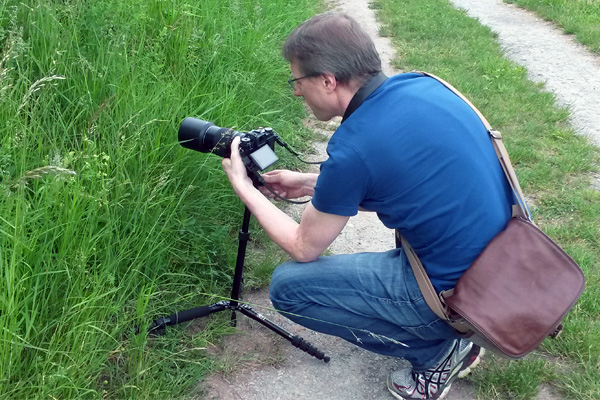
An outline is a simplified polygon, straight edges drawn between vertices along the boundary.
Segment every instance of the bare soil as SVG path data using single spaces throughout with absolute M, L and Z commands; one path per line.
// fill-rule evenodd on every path
M 289 342 L 253 321 L 242 316 L 238 318 L 239 334 L 226 337 L 209 352 L 228 367 L 225 372 L 212 375 L 198 385 L 196 398 L 214 400 L 326 399 L 331 400 L 354 399 L 392 399 L 386 388 L 386 377 L 389 371 L 406 365 L 405 361 L 370 353 L 340 339 L 312 332 L 285 319 L 272 310 L 267 289 L 244 294 L 243 298 L 262 314 L 288 331 L 301 336 L 331 357 L 331 362 L 325 363 L 291 346 Z M 600 144 L 600 64 L 600 58 L 589 53 L 550 24 L 527 12 L 496 0 L 451 0 L 456 6 L 466 9 L 468 13 L 496 31 L 507 56 L 529 69 L 531 80 L 545 83 L 547 89 L 555 93 L 558 101 L 572 111 L 572 123 L 578 132 L 589 137 L 592 142 Z M 393 233 L 384 227 L 372 213 L 361 213 L 352 219 L 330 249 L 332 253 L 349 253 L 365 251 L 384 251 L 394 247 Z M 388 39 L 379 37 L 377 21 L 366 0 L 341 0 L 332 5 L 332 9 L 342 10 L 357 19 L 374 40 L 382 58 L 385 72 L 389 75 L 397 73 L 391 66 L 394 50 Z M 468 380 L 458 380 L 453 385 L 447 400 L 471 400 L 476 398 L 474 389 Z M 305 122 L 323 135 L 330 135 L 340 121 L 321 123 L 310 119 Z M 549 386 L 541 386 L 536 400 L 559 400 L 560 396 Z M 325 155 L 325 144 L 316 142 L 317 160 Z M 298 219 L 302 210 L 298 205 L 288 211 Z M 600 189 L 600 181 L 596 175 L 594 185 Z

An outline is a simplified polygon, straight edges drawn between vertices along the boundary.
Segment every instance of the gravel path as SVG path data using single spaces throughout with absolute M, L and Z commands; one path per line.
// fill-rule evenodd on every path
M 269 309 L 271 305 L 266 290 L 244 294 L 244 300 L 255 305 L 255 309 L 294 334 L 298 334 L 331 357 L 331 362 L 326 364 L 293 347 L 286 341 L 248 318 L 240 317 L 238 325 L 242 333 L 226 338 L 211 351 L 232 366 L 230 373 L 213 375 L 199 385 L 197 398 L 219 400 L 240 399 L 244 400 L 349 399 L 392 399 L 386 388 L 385 380 L 388 371 L 404 366 L 404 361 L 369 353 L 339 339 L 315 333 L 293 324 Z M 600 58 L 589 54 L 572 40 L 532 14 L 504 4 L 499 0 L 450 0 L 458 7 L 462 8 L 498 33 L 500 42 L 510 58 L 529 69 L 531 80 L 546 83 L 546 87 L 555 93 L 559 102 L 570 107 L 572 114 L 572 123 L 578 132 L 589 137 L 591 141 L 600 145 L 600 115 L 597 111 L 600 104 Z M 370 213 L 362 213 L 350 220 L 346 228 L 330 248 L 332 253 L 388 250 L 394 246 L 393 234 L 388 230 Z M 382 57 L 385 72 L 389 75 L 396 73 L 390 65 L 395 52 L 387 39 L 378 37 L 378 26 L 367 0 L 341 0 L 331 7 L 346 12 L 358 20 L 373 38 Z M 453 385 L 447 400 L 475 400 L 474 391 L 468 381 L 460 380 Z M 541 387 L 536 400 L 556 400 L 561 399 L 549 386 Z M 329 135 L 336 127 L 335 123 L 324 124 L 310 121 L 306 122 L 325 135 Z M 297 206 L 289 211 L 297 217 L 302 210 Z M 324 144 L 316 144 L 317 149 L 324 155 Z

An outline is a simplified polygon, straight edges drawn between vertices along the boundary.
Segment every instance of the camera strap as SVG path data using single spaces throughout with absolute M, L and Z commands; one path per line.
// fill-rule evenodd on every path
M 364 100 L 384 83 L 388 78 L 383 72 L 379 72 L 378 74 L 370 78 L 355 94 L 351 100 L 343 116 L 342 123 L 361 105 Z

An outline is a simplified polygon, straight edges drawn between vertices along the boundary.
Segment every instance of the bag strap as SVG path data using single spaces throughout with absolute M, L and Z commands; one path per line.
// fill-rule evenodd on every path
M 442 79 L 432 74 L 421 71 L 412 71 L 434 79 L 441 83 L 469 105 L 482 122 L 492 141 L 494 149 L 514 194 L 516 203 L 512 209 L 513 217 L 518 216 L 531 221 L 531 215 L 525 203 L 523 194 L 515 172 L 505 147 L 502 140 L 502 135 L 497 131 L 493 129 L 487 120 L 483 115 L 466 97 L 450 84 Z M 397 239 L 401 244 L 406 254 L 420 289 L 430 309 L 440 318 L 447 321 L 456 328 L 460 328 L 460 324 L 450 319 L 448 308 L 443 302 L 444 291 L 438 296 L 422 264 L 413 248 L 403 236 L 396 230 Z
M 435 314 L 440 318 L 447 321 L 449 318 L 447 311 L 447 307 L 443 305 L 434 288 L 420 260 L 412 247 L 404 237 L 400 235 L 399 231 L 396 230 L 396 234 L 399 239 L 412 268 L 419 287 L 428 305 Z

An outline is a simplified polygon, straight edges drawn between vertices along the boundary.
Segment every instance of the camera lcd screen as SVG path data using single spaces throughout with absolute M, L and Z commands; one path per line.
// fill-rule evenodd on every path
M 262 171 L 267 168 L 278 160 L 278 158 L 274 151 L 273 151 L 269 145 L 265 145 L 256 151 L 250 154 L 251 159 L 257 164 Z

